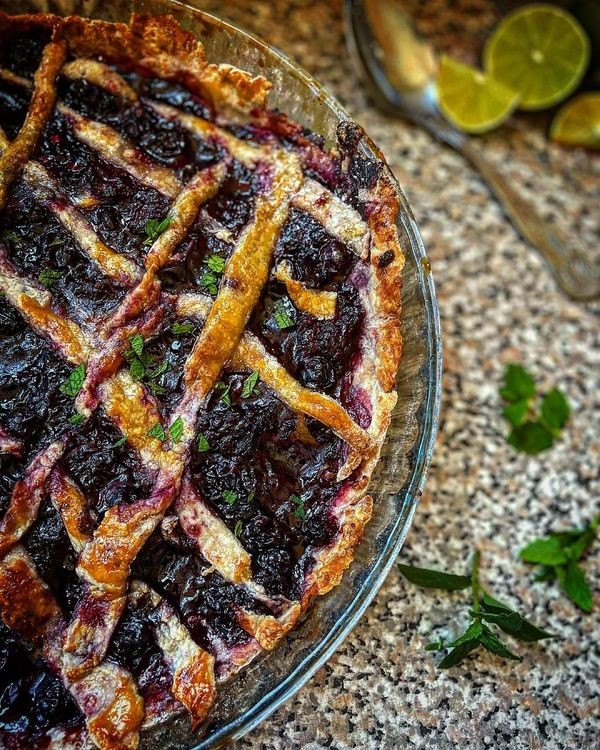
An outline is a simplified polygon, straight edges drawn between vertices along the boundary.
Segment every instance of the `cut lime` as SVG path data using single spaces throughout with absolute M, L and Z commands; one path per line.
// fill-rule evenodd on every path
M 555 6 L 539 4 L 524 7 L 510 13 L 499 23 L 486 43 L 483 56 L 486 71 L 521 95 L 520 109 L 537 110 L 546 108 L 561 101 L 577 88 L 589 64 L 590 48 L 589 40 L 581 26 L 569 13 Z
M 444 54 L 440 60 L 437 79 L 438 95 L 440 110 L 456 127 L 468 133 L 479 134 L 490 130 L 504 122 L 517 106 L 519 101 L 518 95 L 514 91 L 485 74 Z
M 600 92 L 591 92 L 579 95 L 564 105 L 555 116 L 550 127 L 550 136 L 551 140 L 567 145 L 583 147 L 600 150 Z

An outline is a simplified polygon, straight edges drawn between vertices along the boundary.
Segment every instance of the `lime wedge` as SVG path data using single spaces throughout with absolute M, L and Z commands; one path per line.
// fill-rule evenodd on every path
M 474 134 L 484 133 L 503 123 L 517 106 L 519 101 L 518 95 L 509 88 L 492 77 L 444 55 L 440 59 L 437 80 L 439 107 L 446 118 L 462 131 Z
M 577 96 L 563 106 L 555 116 L 551 124 L 549 133 L 551 140 L 568 145 L 600 150 L 600 92 L 589 92 Z
M 589 40 L 581 26 L 569 13 L 555 6 L 542 4 L 526 6 L 509 14 L 499 23 L 486 43 L 483 54 L 485 70 L 498 80 L 521 95 L 520 108 L 527 110 L 537 110 L 549 107 L 563 100 L 577 88 L 588 66 L 590 54 Z

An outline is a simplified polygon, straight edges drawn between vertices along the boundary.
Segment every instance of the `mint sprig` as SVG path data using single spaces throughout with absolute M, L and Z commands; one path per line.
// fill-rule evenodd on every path
M 578 563 L 595 541 L 600 521 L 600 513 L 583 529 L 574 528 L 552 533 L 545 537 L 535 539 L 519 551 L 519 556 L 523 561 L 541 566 L 535 577 L 536 581 L 552 582 L 557 580 L 567 597 L 584 612 L 589 613 L 592 608 L 592 593 L 584 571 Z
M 59 390 L 62 393 L 73 398 L 77 396 L 84 382 L 86 374 L 86 369 L 84 365 L 80 364 L 72 371 L 67 379 L 60 385 Z
M 404 565 L 399 565 L 400 573 L 411 582 L 421 587 L 454 591 L 471 588 L 472 605 L 469 613 L 472 618 L 464 632 L 447 645 L 442 637 L 425 647 L 429 651 L 447 651 L 438 665 L 442 670 L 458 665 L 473 651 L 480 647 L 503 658 L 521 662 L 522 657 L 514 653 L 502 642 L 493 628 L 498 628 L 512 637 L 523 642 L 531 642 L 555 637 L 532 623 L 507 605 L 491 596 L 481 588 L 479 581 L 480 552 L 476 550 L 473 556 L 470 575 L 457 575 L 440 571 Z
M 164 394 L 167 390 L 164 386 L 157 382 L 157 378 L 169 369 L 169 363 L 165 360 L 157 365 L 154 359 L 145 349 L 145 343 L 143 338 L 140 334 L 136 334 L 129 339 L 129 348 L 123 353 L 124 359 L 128 362 L 130 374 L 134 379 L 144 383 L 154 396 Z
M 171 217 L 167 217 L 161 220 L 157 219 L 151 219 L 146 222 L 145 228 L 145 232 L 147 236 L 144 242 L 144 246 L 151 246 L 159 236 L 169 227 L 173 220 Z
M 541 398 L 537 396 L 535 382 L 531 374 L 519 364 L 508 364 L 504 373 L 504 385 L 499 391 L 500 396 L 507 403 L 502 412 L 503 416 L 512 427 L 506 441 L 518 451 L 533 455 L 537 454 L 551 447 L 570 417 L 570 407 L 564 394 L 555 387 Z

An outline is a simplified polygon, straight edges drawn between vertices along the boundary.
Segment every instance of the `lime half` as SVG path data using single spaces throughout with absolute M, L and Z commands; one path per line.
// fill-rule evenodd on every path
M 450 122 L 464 132 L 478 134 L 486 132 L 496 127 L 506 120 L 518 105 L 519 97 L 515 92 L 490 76 L 445 55 L 440 58 L 437 80 L 438 96 L 440 109 Z
M 499 23 L 486 43 L 483 55 L 486 71 L 510 88 L 519 93 L 521 98 L 520 108 L 527 110 L 537 110 L 546 108 L 560 102 L 577 88 L 589 64 L 590 48 L 589 40 L 581 26 L 569 13 L 555 6 L 539 4 L 523 7 L 509 14 Z
M 600 92 L 591 92 L 579 95 L 564 105 L 555 116 L 551 124 L 549 133 L 551 140 L 564 144 L 600 150 Z

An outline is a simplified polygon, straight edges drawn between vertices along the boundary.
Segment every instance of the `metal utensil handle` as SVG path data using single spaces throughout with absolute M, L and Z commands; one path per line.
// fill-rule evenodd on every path
M 573 299 L 583 301 L 600 297 L 600 258 L 595 265 L 579 248 L 570 247 L 564 234 L 554 229 L 542 219 L 532 205 L 521 196 L 483 155 L 480 149 L 468 138 L 464 138 L 456 147 L 477 169 L 521 235 L 539 250 L 552 269 L 559 285 Z

